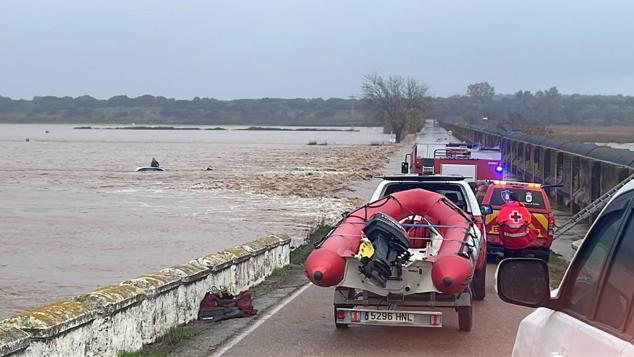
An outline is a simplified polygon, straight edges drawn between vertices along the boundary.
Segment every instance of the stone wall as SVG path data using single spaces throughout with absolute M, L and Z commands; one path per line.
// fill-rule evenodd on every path
M 118 284 L 104 287 L 95 291 L 67 300 L 25 311 L 0 322 L 0 356 L 66 356 L 75 355 L 98 356 L 115 356 L 122 351 L 134 351 L 166 334 L 170 328 L 189 322 L 197 318 L 199 304 L 205 293 L 213 286 L 225 285 L 235 292 L 243 291 L 261 282 L 276 268 L 289 265 L 290 241 L 288 237 L 269 236 L 234 248 L 228 249 L 196 259 L 182 265 L 172 267 Z

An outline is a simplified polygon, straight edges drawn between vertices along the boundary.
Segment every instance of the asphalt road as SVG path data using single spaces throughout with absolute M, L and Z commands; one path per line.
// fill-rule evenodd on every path
M 230 349 L 223 348 L 224 356 L 393 356 L 510 356 L 518 325 L 521 319 L 533 310 L 501 302 L 494 290 L 493 283 L 496 264 L 489 264 L 487 271 L 487 296 L 484 301 L 474 301 L 473 329 L 469 332 L 459 332 L 457 314 L 453 309 L 443 309 L 443 328 L 424 328 L 369 326 L 351 326 L 345 329 L 335 329 L 332 303 L 334 288 L 320 288 L 312 285 L 262 324 L 239 340 L 227 341 Z M 433 147 L 450 142 L 451 138 L 443 128 L 429 127 L 417 137 L 417 142 Z M 411 149 L 405 146 L 386 167 L 386 172 L 399 172 L 401 158 Z M 372 180 L 353 193 L 358 196 L 369 197 L 377 183 Z
M 474 301 L 473 328 L 471 332 L 458 332 L 457 313 L 452 309 L 443 309 L 443 328 L 386 327 L 382 326 L 351 326 L 345 329 L 336 329 L 334 325 L 332 299 L 334 289 L 311 286 L 254 330 L 250 332 L 229 349 L 224 352 L 224 356 L 381 356 L 507 356 L 511 354 L 518 323 L 533 310 L 501 302 L 494 290 L 493 281 L 496 265 L 489 263 L 487 271 L 487 296 L 484 301 Z

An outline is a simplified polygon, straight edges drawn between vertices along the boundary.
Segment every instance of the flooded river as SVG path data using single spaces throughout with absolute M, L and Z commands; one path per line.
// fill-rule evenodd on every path
M 634 143 L 595 143 L 596 145 L 603 146 L 608 146 L 617 149 L 626 149 L 632 151 L 634 151 Z
M 357 132 L 135 130 L 75 130 L 65 125 L 0 125 L 0 319 L 20 310 L 76 295 L 107 284 L 115 283 L 269 234 L 289 234 L 297 241 L 302 240 L 308 229 L 324 217 L 331 219 L 360 202 L 353 198 L 355 186 L 380 172 L 387 159 L 398 147 L 368 144 L 389 143 L 390 137 L 377 128 L 361 128 Z M 166 172 L 145 173 L 134 172 L 135 167 L 148 165 L 154 156 Z M 307 145 L 311 140 L 329 145 Z

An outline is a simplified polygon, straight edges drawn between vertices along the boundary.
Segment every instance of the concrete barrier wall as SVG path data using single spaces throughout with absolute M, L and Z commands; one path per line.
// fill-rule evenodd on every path
M 205 294 L 213 286 L 225 285 L 235 292 L 240 292 L 260 283 L 275 269 L 289 264 L 290 241 L 288 237 L 269 236 L 234 248 L 228 249 L 150 274 L 96 290 L 69 300 L 62 301 L 25 311 L 0 322 L 0 356 L 68 356 L 75 355 L 98 356 L 115 356 L 122 351 L 137 351 L 145 344 L 151 343 L 167 333 L 170 328 L 196 319 L 200 302 Z

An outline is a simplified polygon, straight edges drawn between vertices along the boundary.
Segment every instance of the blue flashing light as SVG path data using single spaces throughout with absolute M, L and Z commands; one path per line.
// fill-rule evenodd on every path
M 501 173 L 503 172 L 503 166 L 500 164 L 498 164 L 495 169 L 496 172 Z

